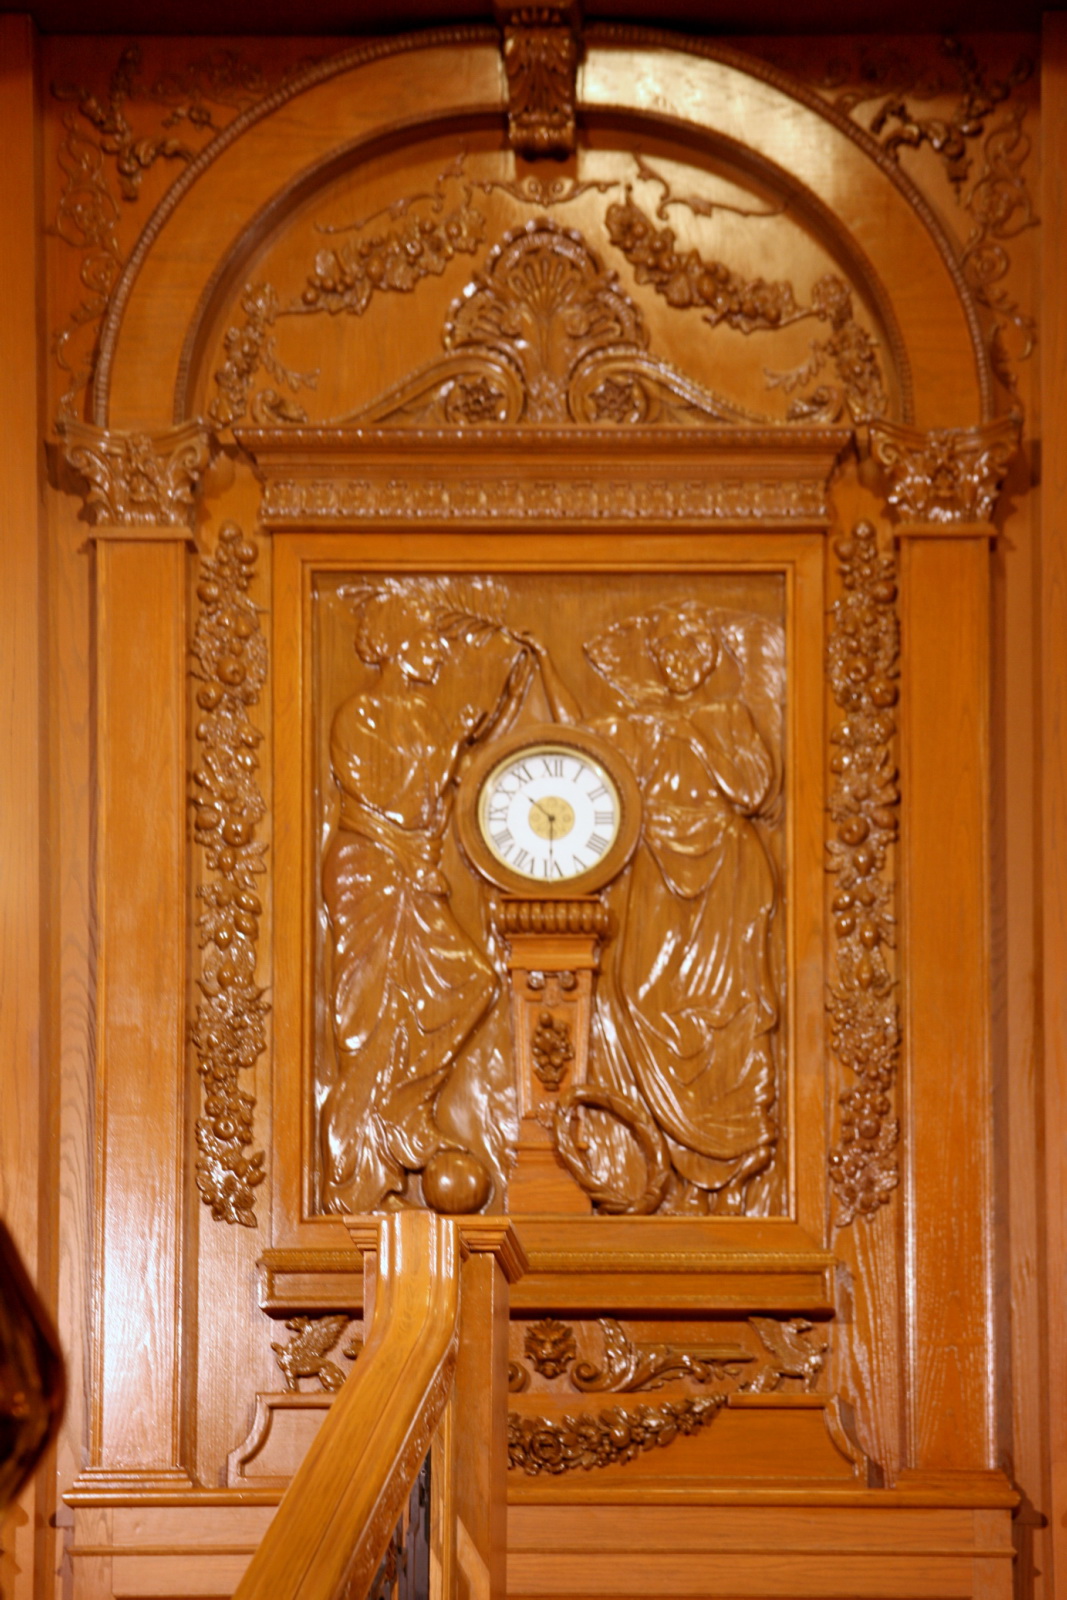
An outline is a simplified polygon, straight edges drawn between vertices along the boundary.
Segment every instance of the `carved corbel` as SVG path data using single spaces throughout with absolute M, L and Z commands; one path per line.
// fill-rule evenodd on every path
M 495 11 L 502 30 L 502 50 L 509 95 L 508 139 L 514 151 L 529 160 L 547 157 L 563 159 L 574 153 L 576 136 L 575 110 L 577 69 L 580 49 L 578 6 L 571 0 L 553 0 L 535 5 L 518 5 L 495 0 Z
M 197 491 L 211 454 L 211 434 L 198 419 L 158 432 L 114 432 L 71 419 L 63 419 L 59 425 L 64 439 L 66 463 L 86 482 L 85 505 L 89 520 L 96 528 L 151 529 L 192 529 L 195 516 Z
M 1012 415 L 968 429 L 939 429 L 927 431 L 888 422 L 871 423 L 870 431 L 871 454 L 887 475 L 888 484 L 887 500 L 905 524 L 972 524 L 990 521 L 1010 460 L 1019 446 L 1020 420 Z

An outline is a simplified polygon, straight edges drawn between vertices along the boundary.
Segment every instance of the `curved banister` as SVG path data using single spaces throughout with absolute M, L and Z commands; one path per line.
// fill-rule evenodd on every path
M 234 1600 L 338 1600 L 341 1595 L 366 1595 L 449 1397 L 458 1344 L 460 1245 L 455 1222 L 427 1211 L 407 1211 L 380 1218 L 373 1324 L 356 1368 L 339 1393 L 236 1592 Z

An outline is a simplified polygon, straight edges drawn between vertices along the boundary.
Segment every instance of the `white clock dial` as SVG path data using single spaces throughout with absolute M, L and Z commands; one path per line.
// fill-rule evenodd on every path
M 487 848 L 498 861 L 520 876 L 545 883 L 571 880 L 593 869 L 618 838 L 622 814 L 620 795 L 612 778 L 598 762 L 572 746 L 539 743 L 517 751 L 499 763 L 485 778 L 478 799 L 478 826 Z

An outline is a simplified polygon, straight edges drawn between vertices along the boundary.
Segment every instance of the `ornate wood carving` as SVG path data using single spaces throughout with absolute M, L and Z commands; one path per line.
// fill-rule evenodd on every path
M 886 471 L 889 484 L 887 498 L 903 521 L 941 523 L 988 521 L 992 517 L 1007 468 L 1018 447 L 1021 423 L 1014 415 L 969 429 L 919 430 L 887 422 L 871 427 L 871 455 Z
M 210 437 L 203 425 L 195 421 L 154 433 L 111 432 L 68 418 L 60 423 L 67 463 L 87 481 L 86 511 L 93 524 L 153 528 L 191 526 L 195 515 L 195 494 L 210 454 Z
M 637 283 L 649 284 L 674 308 L 700 307 L 712 328 L 722 323 L 748 335 L 758 330 L 771 331 L 810 317 L 829 324 L 829 338 L 811 343 L 811 357 L 793 372 L 768 375 L 770 384 L 791 392 L 806 389 L 789 407 L 789 421 L 836 422 L 846 410 L 855 422 L 867 421 L 884 413 L 887 403 L 876 346 L 871 334 L 855 321 L 851 293 L 841 277 L 828 273 L 813 286 L 811 306 L 800 306 L 790 283 L 743 278 L 723 262 L 703 259 L 695 249 L 683 254 L 677 248 L 672 228 L 657 229 L 632 198 L 609 205 L 605 219 L 609 238 L 633 266 Z M 810 388 L 827 363 L 833 366 L 838 383 Z
M 495 0 L 494 8 L 502 29 L 502 49 L 509 96 L 508 137 L 513 149 L 530 161 L 542 157 L 564 158 L 574 153 L 576 134 L 575 111 L 577 66 L 579 57 L 578 6 L 571 0 L 542 0 L 541 4 L 526 5 Z
M 192 645 L 198 679 L 196 737 L 203 751 L 194 773 L 194 834 L 212 877 L 199 887 L 200 992 L 191 1032 L 204 1089 L 203 1112 L 196 1123 L 198 1188 L 216 1220 L 255 1226 L 254 1189 L 265 1178 L 263 1152 L 251 1153 L 254 1098 L 240 1089 L 240 1073 L 253 1067 L 265 1047 L 264 1018 L 268 1008 L 256 979 L 256 949 L 262 905 L 256 879 L 264 872 L 264 844 L 254 834 L 267 809 L 256 778 L 261 733 L 248 718 L 266 680 L 267 653 L 257 608 L 248 595 L 259 551 L 234 523 L 222 526 L 214 556 L 202 559 L 197 590 L 199 608 Z
M 1034 60 L 1022 54 L 1004 77 L 992 78 L 968 43 L 949 37 L 940 42 L 956 82 L 938 72 L 924 71 L 902 53 L 865 45 L 855 62 L 836 62 L 817 86 L 834 94 L 833 105 L 852 117 L 879 100 L 868 125 L 888 156 L 898 164 L 904 151 L 928 145 L 940 157 L 957 202 L 970 221 L 961 259 L 963 275 L 976 300 L 992 314 L 991 365 L 999 381 L 1015 396 L 1018 388 L 1013 363 L 1027 358 L 1033 349 L 1037 323 L 1005 285 L 1011 266 L 1009 245 L 1020 233 L 1038 222 L 1025 171 L 1032 143 L 1023 128 L 1026 107 L 1007 104 L 1014 90 L 1032 77 Z M 955 92 L 960 96 L 956 104 L 935 115 L 915 106 Z M 974 141 L 981 139 L 982 170 L 972 179 Z M 1005 112 L 991 127 L 990 120 L 1001 106 Z
M 749 521 L 811 523 L 826 515 L 825 483 L 802 478 L 724 482 L 708 477 L 687 480 L 627 477 L 570 480 L 564 477 L 525 478 L 467 474 L 455 477 L 400 480 L 396 478 L 280 479 L 268 483 L 261 503 L 264 520 L 272 525 L 349 522 L 358 518 L 469 523 L 512 521 L 591 522 L 664 518 L 689 523 Z
M 439 1206 L 441 1171 L 462 1162 L 483 1170 L 483 1183 L 471 1187 L 470 1209 L 503 1190 L 514 1153 L 543 1148 L 552 1172 L 551 1144 L 594 1206 L 608 1212 L 745 1210 L 749 1185 L 772 1161 L 777 1139 L 779 979 L 771 957 L 782 802 L 783 633 L 773 616 L 678 598 L 636 613 L 614 598 L 598 614 L 608 623 L 590 639 L 569 642 L 567 676 L 581 683 L 586 715 L 537 632 L 553 626 L 543 595 L 520 582 L 415 576 L 340 583 L 325 602 L 332 638 L 352 637 L 361 669 L 343 668 L 348 697 L 334 704 L 328 758 L 337 795 L 322 869 L 332 1030 L 322 1041 L 320 1204 L 327 1210 L 369 1210 L 391 1194 Z M 485 773 L 555 729 L 558 746 L 611 750 L 607 769 L 630 783 L 607 906 L 595 897 L 510 897 L 491 909 L 474 842 Z M 556 721 L 522 708 L 535 695 Z M 517 1146 L 510 1108 L 517 1086 L 520 1128 Z M 499 991 L 510 990 L 511 1029 Z
M 870 1217 L 888 1200 L 899 1179 L 896 1151 L 900 1127 L 892 1112 L 892 1094 L 899 1061 L 900 1021 L 891 953 L 895 940 L 894 886 L 889 855 L 897 836 L 899 791 L 894 757 L 899 639 L 895 558 L 881 551 L 874 526 L 862 521 L 849 536 L 834 543 L 845 594 L 835 602 L 827 668 L 834 698 L 843 715 L 831 732 L 833 778 L 828 808 L 836 833 L 829 843 L 829 869 L 834 878 L 833 904 L 837 975 L 828 992 L 832 1049 L 856 1081 L 841 1096 L 840 1138 L 830 1157 L 830 1172 L 838 1203 L 837 1224 L 844 1227 L 858 1214 Z
M 613 1406 L 601 1412 L 551 1417 L 524 1416 L 513 1412 L 508 1417 L 508 1470 L 521 1470 L 530 1476 L 551 1475 L 627 1463 L 646 1450 L 666 1447 L 679 1437 L 692 1435 L 711 1422 L 725 1403 L 724 1394 L 694 1399 L 688 1398 L 628 1409 Z
M 712 393 L 647 352 L 648 335 L 641 312 L 579 232 L 540 217 L 505 235 L 462 296 L 455 301 L 443 335 L 446 356 L 413 374 L 353 419 L 361 423 L 453 427 L 505 422 L 551 425 L 567 422 L 610 424 L 749 422 L 760 420 Z
M 81 253 L 80 280 L 85 296 L 55 336 L 53 349 L 69 384 L 60 402 L 60 415 L 71 415 L 78 393 L 90 379 L 96 356 L 96 335 L 122 268 L 124 252 L 120 237 L 124 208 L 139 201 L 144 175 L 162 161 L 188 164 L 196 153 L 190 140 L 202 147 L 220 130 L 214 112 L 222 106 L 235 113 L 269 93 L 267 76 L 230 50 L 219 50 L 149 80 L 142 76 L 143 51 L 135 42 L 124 49 L 103 94 L 83 84 L 52 83 L 51 95 L 70 106 L 63 119 L 65 136 L 58 155 L 65 179 L 57 208 L 56 231 L 64 242 Z M 130 120 L 130 104 L 149 105 L 155 110 L 150 131 L 139 131 Z M 113 161 L 119 194 L 114 193 L 106 170 Z
M 524 1339 L 524 1356 L 536 1373 L 551 1381 L 565 1378 L 570 1387 L 582 1393 L 628 1393 L 660 1389 L 669 1384 L 688 1383 L 703 1387 L 715 1383 L 723 1393 L 766 1393 L 779 1391 L 784 1384 L 798 1384 L 804 1393 L 815 1390 L 826 1358 L 829 1344 L 814 1336 L 814 1324 L 803 1318 L 750 1317 L 744 1325 L 759 1338 L 755 1347 L 725 1336 L 740 1330 L 737 1324 L 725 1325 L 720 1338 L 682 1345 L 660 1341 L 646 1342 L 635 1340 L 618 1320 L 606 1317 L 596 1321 L 603 1350 L 598 1363 L 580 1356 L 574 1327 L 550 1318 L 528 1325 Z M 520 1392 L 526 1385 L 514 1380 L 511 1392 Z
M 327 1358 L 350 1324 L 346 1313 L 316 1317 L 301 1316 L 289 1319 L 284 1326 L 294 1335 L 285 1345 L 274 1341 L 271 1346 L 284 1377 L 286 1390 L 299 1393 L 299 1379 L 316 1377 L 322 1389 L 333 1393 L 342 1386 L 346 1375 L 343 1370 Z M 345 1355 L 355 1354 L 346 1348 Z

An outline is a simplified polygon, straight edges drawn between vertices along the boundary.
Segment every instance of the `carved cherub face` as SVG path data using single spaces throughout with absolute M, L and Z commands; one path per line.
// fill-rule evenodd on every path
M 649 652 L 670 692 L 681 697 L 692 693 L 703 683 L 714 669 L 717 659 L 717 647 L 713 635 L 705 629 L 695 630 L 669 626 L 661 634 L 650 639 L 648 645 Z

